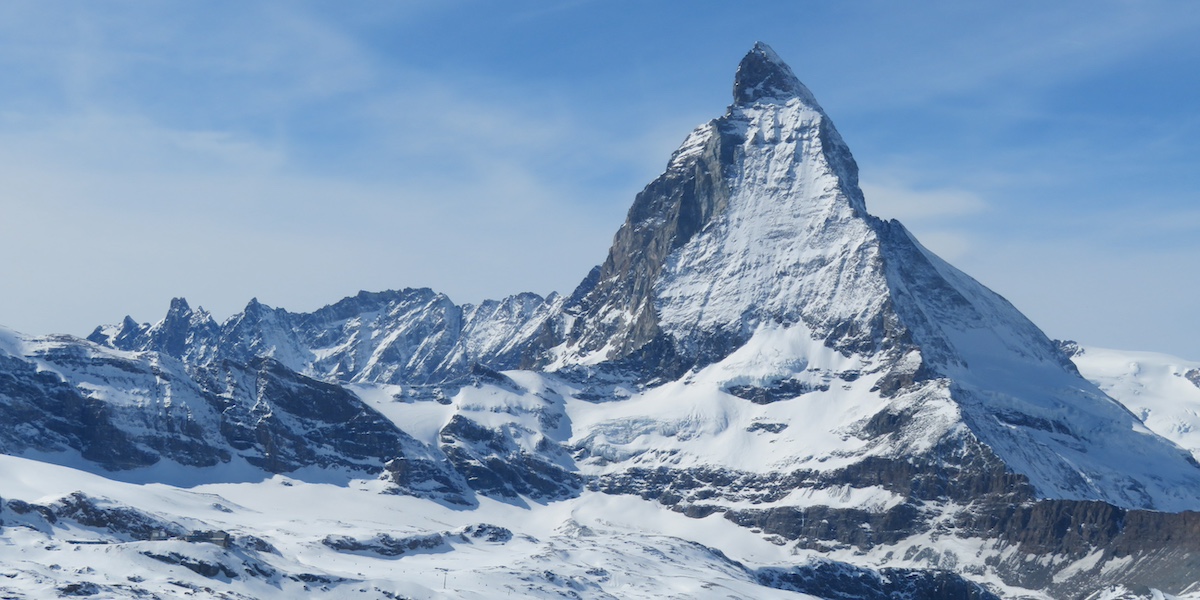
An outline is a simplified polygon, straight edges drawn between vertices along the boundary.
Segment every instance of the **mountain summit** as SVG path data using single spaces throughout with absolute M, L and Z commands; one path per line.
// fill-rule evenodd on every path
M 741 526 L 811 563 L 753 570 L 714 551 L 726 572 L 760 586 L 833 597 L 992 598 L 992 594 L 961 578 L 902 569 L 950 569 L 1006 595 L 1011 585 L 1066 596 L 1116 583 L 1146 585 L 1165 577 L 1176 591 L 1200 581 L 1200 534 L 1198 516 L 1200 468 L 1192 456 L 1082 377 L 1062 350 L 1006 300 L 924 248 L 902 224 L 869 215 L 851 151 L 813 95 L 771 49 L 760 42 L 740 61 L 725 114 L 695 128 L 668 160 L 664 172 L 638 194 L 606 257 L 569 296 L 524 294 L 462 306 L 427 288 L 357 294 L 308 314 L 252 302 L 222 324 L 177 298 L 161 322 L 100 327 L 86 341 L 62 337 L 35 339 L 0 332 L 0 439 L 7 452 L 151 480 L 156 472 L 242 482 L 269 472 L 324 482 L 345 480 L 403 498 L 405 508 L 437 505 L 440 524 L 503 505 L 507 525 L 530 528 L 514 511 L 564 503 L 571 522 L 515 538 L 507 529 L 467 522 L 459 533 L 344 535 L 342 524 L 310 546 L 281 543 L 279 553 L 395 556 L 420 549 L 453 552 L 477 533 L 499 544 L 515 540 L 539 556 L 565 556 L 594 535 L 574 517 L 609 510 L 613 495 L 646 510 L 695 517 L 703 527 Z M 538 583 L 520 589 L 536 596 L 553 584 L 579 593 L 616 588 L 605 569 L 582 570 L 569 580 L 538 566 Z M 69 513 L 63 506 L 17 504 L 20 515 Z M 331 583 L 338 578 L 305 573 L 288 581 Z M 255 537 L 238 561 L 272 545 Z
M 846 262 L 868 260 L 843 244 L 869 237 L 856 165 L 840 135 L 804 86 L 769 47 L 759 43 L 740 63 L 734 89 L 735 102 L 725 115 L 697 128 L 671 157 L 665 172 L 638 195 L 597 278 L 597 283 L 567 308 L 581 319 L 568 332 L 563 361 L 589 363 L 638 355 L 639 362 L 654 363 L 670 376 L 720 358 L 746 340 L 756 327 L 767 322 L 808 322 L 819 330 L 873 310 L 863 305 L 882 300 L 883 294 L 863 295 L 864 285 Z M 855 324 L 852 331 L 826 332 L 833 347 L 846 348 L 888 335 L 873 325 L 865 332 Z
M 815 109 L 820 110 L 813 95 L 799 80 L 788 65 L 765 43 L 757 42 L 750 52 L 741 60 L 736 72 L 733 92 L 735 104 L 748 105 L 757 102 L 784 101 L 791 98 L 797 98 Z
M 820 352 L 792 345 L 778 348 L 778 338 L 819 341 L 875 380 L 873 392 L 893 400 L 877 414 L 848 415 L 843 427 L 886 414 L 907 422 L 876 441 L 876 452 L 901 439 L 935 446 L 951 439 L 976 443 L 1047 497 L 1105 500 L 1122 506 L 1165 509 L 1200 508 L 1200 472 L 1185 452 L 1141 427 L 1136 418 L 1077 374 L 1073 365 L 1043 333 L 1007 301 L 922 247 L 901 224 L 869 216 L 858 182 L 858 167 L 830 119 L 775 53 L 760 43 L 741 61 L 734 89 L 736 102 L 724 116 L 698 127 L 672 156 L 665 173 L 639 193 L 593 286 L 566 310 L 577 318 L 569 326 L 558 364 L 620 362 L 665 379 L 679 378 L 753 347 L 774 357 L 755 364 L 760 389 L 812 389 L 822 385 L 820 374 L 840 369 Z M 746 374 L 737 372 L 724 386 L 740 385 Z

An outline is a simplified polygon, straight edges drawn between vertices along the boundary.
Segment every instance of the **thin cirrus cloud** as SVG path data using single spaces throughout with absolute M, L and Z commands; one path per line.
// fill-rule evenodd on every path
M 968 190 L 948 189 L 943 188 L 923 189 L 886 180 L 880 183 L 863 181 L 861 188 L 867 200 L 869 210 L 878 216 L 886 218 L 895 218 L 906 222 L 976 214 L 989 208 L 986 203 L 978 194 Z
M 422 141 L 469 164 L 458 177 L 445 170 L 443 176 L 381 183 L 288 173 L 277 151 L 205 132 L 191 133 L 163 129 L 134 120 L 100 119 L 103 123 L 69 129 L 71 155 L 48 156 L 57 145 L 41 135 L 42 148 L 0 168 L 7 190 L 2 243 L 10 255 L 32 255 L 29 260 L 0 263 L 3 279 L 28 283 L 6 295 L 5 303 L 49 296 L 76 301 L 57 310 L 23 311 L 48 317 L 47 331 L 62 331 L 63 318 L 83 318 L 71 330 L 78 333 L 122 315 L 94 311 L 115 306 L 144 320 L 154 320 L 166 298 L 182 294 L 220 315 L 230 315 L 252 296 L 296 309 L 315 308 L 359 289 L 433 285 L 462 301 L 532 289 L 546 292 L 547 279 L 563 290 L 576 284 L 583 266 L 600 261 L 609 232 L 601 233 L 589 217 L 598 212 L 615 229 L 620 212 L 604 202 L 589 214 L 586 204 L 564 204 L 558 200 L 571 192 L 523 168 L 520 158 L 488 160 L 486 151 L 467 158 L 463 140 Z M 0 156 L 14 156 L 26 140 L 0 137 Z M 581 256 L 579 240 L 592 236 L 594 255 Z M 525 278 L 513 277 L 513 262 L 523 263 Z M 489 145 L 476 134 L 469 143 Z
M 915 234 L 922 244 L 943 258 L 953 261 L 961 259 L 979 246 L 973 242 L 969 223 L 964 223 L 964 218 L 974 217 L 988 210 L 988 205 L 980 196 L 969 190 L 938 188 L 931 189 L 910 185 L 898 180 L 884 180 L 879 182 L 863 181 L 861 187 L 870 213 L 885 219 L 897 219 Z
M 359 289 L 432 285 L 463 302 L 525 290 L 569 289 L 601 255 L 623 209 L 592 192 L 572 188 L 546 171 L 583 158 L 556 151 L 572 139 L 598 157 L 613 143 L 564 119 L 480 99 L 480 81 L 443 82 L 414 71 L 373 68 L 374 59 L 346 37 L 318 22 L 293 16 L 244 50 L 220 46 L 221 30 L 203 44 L 216 50 L 178 59 L 177 68 L 227 80 L 221 94 L 234 100 L 233 117 L 210 129 L 190 127 L 187 107 L 163 106 L 162 97 L 114 93 L 111 82 L 135 78 L 109 35 L 91 52 L 69 47 L 60 61 L 41 57 L 39 63 L 58 66 L 70 109 L 10 114 L 0 138 L 0 156 L 8 158 L 0 173 L 10 193 L 5 196 L 4 248 L 17 255 L 37 248 L 33 259 L 0 266 L 4 279 L 25 282 L 0 301 L 4 321 L 36 332 L 65 330 L 80 333 L 128 312 L 143 320 L 154 320 L 169 297 L 182 294 L 224 316 L 236 311 L 251 295 L 295 309 L 312 309 Z M 301 112 L 335 94 L 343 94 L 331 131 L 309 131 L 284 119 L 279 131 L 237 128 L 237 115 L 276 105 Z M 250 86 L 244 79 L 261 72 L 284 85 Z M 164 58 L 153 57 L 151 74 L 177 84 L 175 76 L 154 71 Z M 353 65 L 354 76 L 341 76 L 345 65 Z
M 856 20 L 853 71 L 840 78 L 842 84 L 825 97 L 837 99 L 840 106 L 852 110 L 886 110 L 943 104 L 948 100 L 971 100 L 955 105 L 962 111 L 974 104 L 985 109 L 991 102 L 1014 100 L 1017 93 L 1056 88 L 1067 82 L 1101 73 L 1117 64 L 1148 61 L 1156 51 L 1190 39 L 1200 24 L 1200 10 L 1194 4 L 1173 2 L 1063 2 L 1028 10 L 1015 10 L 1009 5 L 941 2 L 910 10 L 888 10 L 851 3 L 841 18 Z M 817 73 L 848 64 L 840 62 L 813 65 Z M 1031 106 L 1017 103 L 1006 108 L 1019 114 Z M 831 40 L 842 32 L 833 27 L 824 34 Z M 825 60 L 825 52 L 800 61 Z

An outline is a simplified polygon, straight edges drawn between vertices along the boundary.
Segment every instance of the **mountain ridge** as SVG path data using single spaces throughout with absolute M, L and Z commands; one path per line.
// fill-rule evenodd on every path
M 907 432 L 915 423 L 954 422 L 1046 498 L 1107 501 L 1126 508 L 1200 509 L 1200 467 L 1190 453 L 1144 428 L 1134 415 L 1084 379 L 1063 351 L 1006 300 L 927 250 L 897 221 L 883 221 L 867 213 L 854 158 L 827 114 L 772 49 L 760 42 L 739 62 L 733 101 L 723 116 L 697 127 L 671 157 L 665 172 L 638 194 L 603 264 L 569 297 L 522 294 L 474 305 L 458 305 L 428 288 L 358 295 L 305 315 L 269 308 L 254 300 L 221 326 L 180 299 L 173 302 L 166 319 L 135 334 L 97 330 L 96 341 L 126 339 L 126 350 L 162 350 L 194 368 L 225 360 L 241 363 L 266 355 L 303 375 L 332 382 L 443 385 L 464 379 L 477 364 L 492 370 L 528 369 L 584 376 L 598 368 L 646 387 L 677 380 L 719 364 L 771 328 L 794 329 L 846 357 L 860 357 L 861 370 L 878 378 L 873 389 L 889 400 L 839 426 L 850 429 L 881 414 L 909 414 L 891 436 L 927 438 L 922 447 L 937 447 L 937 436 L 961 437 L 952 428 Z M 759 377 L 760 396 L 785 381 L 804 390 L 826 385 L 786 364 Z M 808 364 L 812 349 L 791 356 Z

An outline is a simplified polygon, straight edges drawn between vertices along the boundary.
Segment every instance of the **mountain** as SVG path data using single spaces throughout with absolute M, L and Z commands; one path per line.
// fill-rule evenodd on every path
M 204 309 L 193 311 L 183 298 L 174 299 L 165 318 L 154 325 L 138 324 L 127 316 L 120 326 L 99 326 L 87 340 L 119 350 L 160 352 L 195 366 L 209 365 L 222 360 L 244 361 L 267 355 L 293 370 L 320 378 L 348 382 L 409 383 L 441 383 L 464 375 L 472 364 L 483 362 L 499 368 L 527 368 L 536 364 L 535 353 L 554 337 L 562 299 L 555 294 L 548 298 L 523 293 L 500 301 L 486 301 L 478 305 L 456 305 L 447 297 L 426 288 L 376 293 L 362 292 L 307 315 L 264 306 L 255 299 L 240 313 L 219 326 Z
M 1160 353 L 1124 351 L 1081 346 L 1073 342 L 1062 343 L 1083 376 L 1101 388 L 1104 392 L 1124 405 L 1148 428 L 1192 453 L 1194 457 L 1200 458 L 1200 363 Z
M 1191 438 L 1108 396 L 1125 388 L 1079 374 L 1079 353 L 1049 339 L 1010 303 L 924 248 L 900 223 L 870 216 L 850 150 L 815 97 L 770 48 L 758 43 L 737 66 L 732 103 L 723 115 L 695 129 L 635 201 L 605 260 L 568 296 L 526 294 L 464 306 L 426 288 L 358 294 L 308 314 L 251 303 L 224 323 L 176 298 L 162 321 L 100 326 L 85 340 L 63 336 L 32 338 L 0 330 L 1 467 L 15 482 L 0 513 L 24 537 L 0 555 L 3 563 L 70 563 L 76 571 L 17 568 L 9 589 L 35 595 L 36 584 L 106 595 L 162 594 L 173 585 L 252 597 L 370 592 L 377 597 L 485 597 L 498 588 L 534 597 L 1102 597 L 1200 590 L 1200 471 Z M 111 566 L 86 572 L 87 557 L 103 553 L 137 562 L 140 581 L 120 580 Z M 47 547 L 77 538 L 84 558 L 70 561 Z M 1187 425 L 1165 397 L 1149 411 Z M 1200 380 L 1179 369 L 1172 384 Z

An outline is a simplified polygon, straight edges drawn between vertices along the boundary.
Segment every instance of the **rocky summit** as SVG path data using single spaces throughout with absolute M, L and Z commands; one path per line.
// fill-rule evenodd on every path
M 1006 300 L 925 249 L 903 225 L 871 216 L 850 149 L 814 96 L 775 52 L 760 42 L 740 61 L 726 113 L 692 130 L 660 175 L 638 194 L 606 257 L 568 296 L 526 294 L 465 306 L 427 288 L 357 294 L 307 314 L 251 303 L 224 323 L 176 298 L 161 322 L 100 326 L 85 340 L 67 336 L 31 337 L 0 329 L 1 516 L 8 545 L 0 549 L 0 592 L 20 596 L 168 597 L 180 591 L 219 597 L 546 598 L 1129 598 L 1200 594 L 1200 452 L 1176 425 L 1191 414 L 1166 402 L 1137 407 L 1122 374 L 1092 363 L 1077 345 L 1053 342 Z M 1168 383 L 1199 389 L 1196 364 L 1171 363 Z

